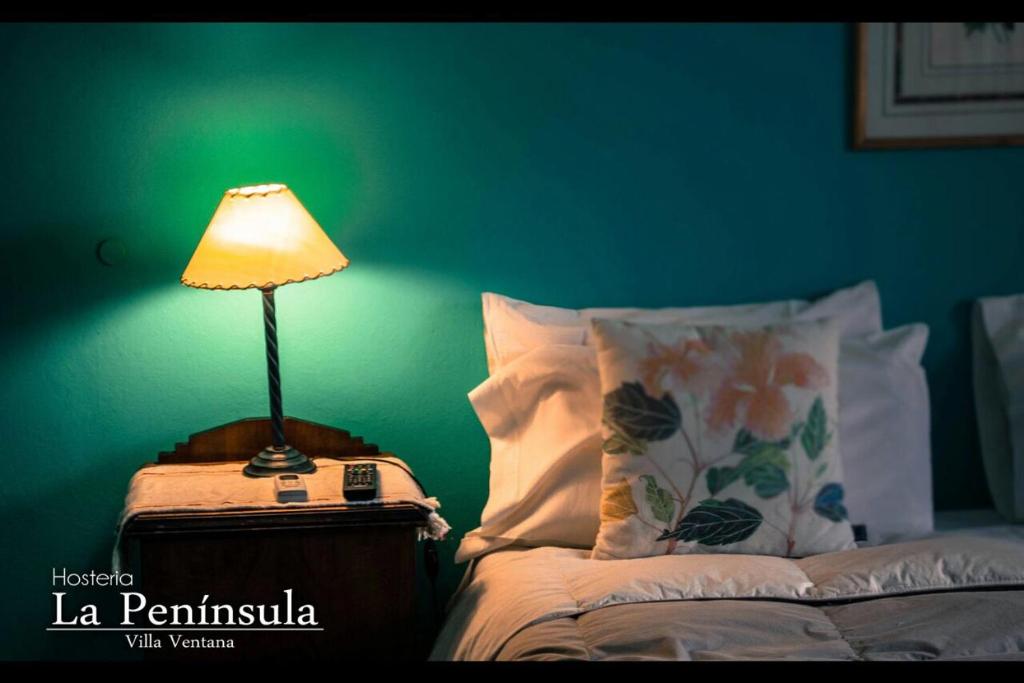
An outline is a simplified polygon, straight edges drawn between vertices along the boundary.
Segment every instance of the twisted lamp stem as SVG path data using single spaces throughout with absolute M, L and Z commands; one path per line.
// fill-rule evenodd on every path
M 265 339 L 272 434 L 272 444 L 274 448 L 284 448 L 286 445 L 284 433 L 281 384 L 277 337 L 276 314 L 274 296 L 274 287 L 262 289 L 265 330 Z
M 316 471 L 316 464 L 304 454 L 286 444 L 284 431 L 280 372 L 278 350 L 274 287 L 262 289 L 265 330 L 265 336 L 272 433 L 272 445 L 264 449 L 251 459 L 242 472 L 247 476 L 256 477 L 269 477 L 284 473 L 310 474 Z

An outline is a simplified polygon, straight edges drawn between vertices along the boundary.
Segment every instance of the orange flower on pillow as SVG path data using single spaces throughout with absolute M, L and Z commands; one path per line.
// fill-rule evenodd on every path
M 673 375 L 683 384 L 689 386 L 696 394 L 710 388 L 708 368 L 701 365 L 700 359 L 712 350 L 702 339 L 685 339 L 673 346 L 654 341 L 649 343 L 647 349 L 648 355 L 639 362 L 642 378 L 647 391 L 653 395 L 660 395 L 662 391 L 661 382 L 665 375 Z
M 711 429 L 722 429 L 733 425 L 741 413 L 744 427 L 759 438 L 771 440 L 780 439 L 788 435 L 794 417 L 783 390 L 786 385 L 814 390 L 828 383 L 828 374 L 810 355 L 803 353 L 781 353 L 781 344 L 774 333 L 767 331 L 735 332 L 729 339 L 732 353 L 731 366 L 726 377 L 712 395 L 707 421 Z

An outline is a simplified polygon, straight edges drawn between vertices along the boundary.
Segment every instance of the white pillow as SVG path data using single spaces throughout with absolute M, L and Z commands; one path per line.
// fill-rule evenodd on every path
M 830 317 L 839 318 L 842 336 L 882 331 L 880 298 L 874 281 L 866 281 L 857 285 L 839 290 L 812 303 L 801 300 L 792 300 L 728 306 L 650 309 L 632 308 L 589 308 L 577 310 L 534 304 L 489 292 L 482 294 L 485 344 L 489 371 L 492 375 L 496 370 L 532 349 L 548 344 L 592 344 L 590 337 L 590 320 L 595 318 L 610 319 L 625 319 L 645 323 L 669 323 L 685 321 L 692 324 L 713 323 L 725 324 L 740 323 L 753 325 L 793 318 L 799 314 L 802 321 Z
M 481 517 L 481 526 L 465 535 L 457 552 L 457 563 L 513 543 L 534 546 L 548 545 L 592 548 L 598 529 L 598 506 L 601 494 L 600 386 L 594 349 L 583 346 L 550 345 L 534 349 L 496 372 L 468 395 L 470 401 L 491 441 L 490 493 Z
M 688 320 L 687 311 L 694 311 L 701 322 L 760 324 L 780 319 L 811 320 L 835 316 L 844 337 L 881 331 L 880 299 L 872 281 L 839 291 L 814 302 L 776 302 L 768 304 L 694 309 L 588 309 L 581 312 L 517 302 L 491 293 L 483 296 L 490 359 L 506 358 L 495 366 L 493 375 L 468 395 L 491 441 L 490 494 L 478 527 L 465 536 L 455 558 L 460 562 L 512 543 L 592 548 L 597 531 L 601 473 L 600 428 L 600 390 L 595 351 L 568 332 L 577 326 L 585 332 L 590 317 L 611 317 L 616 312 L 634 319 Z M 925 480 L 928 503 L 913 503 L 912 508 L 931 507 L 930 452 L 924 435 L 925 448 L 916 450 L 913 460 L 929 464 Z M 547 322 L 556 327 L 552 346 L 539 345 Z M 516 322 L 524 310 L 530 314 L 529 335 L 520 334 Z M 862 523 L 851 505 L 851 522 Z M 709 310 L 718 313 L 718 319 L 708 321 Z M 911 432 L 920 444 L 920 433 Z M 925 412 L 927 416 L 927 393 L 925 389 Z M 874 415 L 866 408 L 860 414 Z M 576 346 L 563 342 L 574 339 Z
M 930 403 L 925 373 L 920 364 L 928 337 L 928 327 L 923 324 L 912 324 L 884 332 L 878 332 L 842 340 L 840 345 L 839 384 L 840 449 L 845 481 L 846 503 L 851 523 L 866 525 L 868 542 L 881 543 L 896 538 L 917 537 L 933 532 L 933 504 L 930 436 Z
M 1010 521 L 1024 521 L 1024 295 L 1013 296 L 981 298 L 975 306 L 972 323 L 973 368 L 976 411 L 983 459 L 990 490 L 996 509 Z

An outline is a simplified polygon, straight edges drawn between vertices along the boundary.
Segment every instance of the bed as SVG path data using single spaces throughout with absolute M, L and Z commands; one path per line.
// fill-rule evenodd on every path
M 940 533 L 927 538 L 825 554 L 799 559 L 745 555 L 675 555 L 617 561 L 588 559 L 589 551 L 555 547 L 507 548 L 475 560 L 450 606 L 448 619 L 435 645 L 432 660 L 727 660 L 824 659 L 829 660 L 1024 659 L 1024 528 L 1006 526 L 961 533 Z
M 919 322 L 883 329 L 880 294 L 868 280 L 820 298 L 718 307 L 659 309 L 563 309 L 485 293 L 482 298 L 489 377 L 468 396 L 491 442 L 489 496 L 478 528 L 464 534 L 455 561 L 470 563 L 432 652 L 434 660 L 776 660 L 1024 659 L 1024 527 L 998 525 L 935 531 L 932 494 L 929 390 L 921 362 L 929 330 Z M 741 396 L 768 396 L 764 387 L 782 376 L 793 379 L 776 394 L 787 424 L 755 426 L 749 404 L 742 415 L 729 409 L 726 429 L 717 424 L 718 408 Z M 729 351 L 731 340 L 770 339 L 780 328 L 787 341 L 819 339 L 819 343 L 760 356 L 748 350 L 775 347 L 750 343 Z M 697 381 L 718 362 L 731 369 L 725 380 Z M 807 369 L 792 373 L 781 358 Z

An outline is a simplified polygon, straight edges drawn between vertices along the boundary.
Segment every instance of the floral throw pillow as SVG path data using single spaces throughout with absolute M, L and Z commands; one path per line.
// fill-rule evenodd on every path
M 741 553 L 797 557 L 855 547 L 845 508 L 837 430 L 838 330 L 829 320 L 751 328 L 633 323 L 619 320 L 594 320 L 603 401 L 603 489 L 600 515 L 601 525 L 592 557 L 603 559 L 627 558 L 676 553 Z

